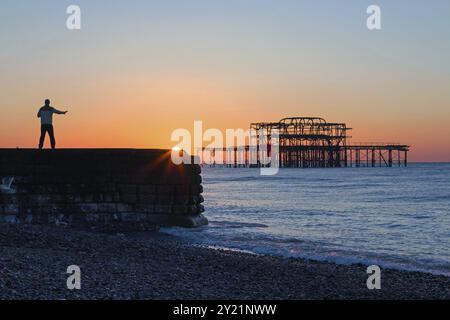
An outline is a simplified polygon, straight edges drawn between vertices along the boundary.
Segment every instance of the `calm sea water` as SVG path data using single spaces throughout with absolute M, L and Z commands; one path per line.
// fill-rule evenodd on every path
M 204 168 L 203 174 L 206 213 L 211 225 L 192 230 L 177 228 L 162 231 L 185 238 L 196 244 L 249 251 L 254 253 L 325 260 L 340 263 L 366 263 L 409 270 L 415 270 L 450 275 L 450 164 L 412 164 L 407 168 L 353 168 L 331 169 L 282 169 L 278 175 L 269 177 L 260 176 L 258 169 Z

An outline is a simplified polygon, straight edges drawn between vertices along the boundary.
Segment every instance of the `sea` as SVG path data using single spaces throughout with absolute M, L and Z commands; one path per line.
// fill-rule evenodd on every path
M 221 249 L 242 251 L 260 255 L 270 255 L 291 258 L 303 258 L 345 264 L 359 263 L 403 270 L 418 271 L 450 276 L 450 163 L 412 163 L 407 167 L 379 168 L 329 168 L 307 169 L 281 169 L 275 176 L 261 176 L 258 168 L 203 168 L 203 180 L 206 215 L 210 225 L 194 229 L 166 228 L 161 231 L 176 236 L 195 245 Z

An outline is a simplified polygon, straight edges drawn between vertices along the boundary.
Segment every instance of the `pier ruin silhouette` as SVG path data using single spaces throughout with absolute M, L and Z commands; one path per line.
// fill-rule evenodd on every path
M 212 166 L 221 165 L 229 167 L 262 167 L 267 166 L 263 158 L 272 158 L 272 135 L 274 131 L 278 132 L 277 146 L 278 151 L 274 158 L 281 168 L 321 168 L 344 167 L 379 167 L 408 166 L 408 159 L 409 145 L 396 143 L 350 143 L 351 137 L 348 133 L 352 130 L 344 123 L 332 123 L 318 117 L 294 117 L 282 119 L 278 122 L 269 122 L 251 123 L 250 130 L 255 136 L 251 137 L 257 142 L 254 146 L 249 144 L 241 146 L 222 148 L 202 148 L 200 156 L 203 165 L 207 164 Z M 204 151 L 208 151 L 208 163 L 205 162 Z M 261 140 L 263 145 L 261 149 Z

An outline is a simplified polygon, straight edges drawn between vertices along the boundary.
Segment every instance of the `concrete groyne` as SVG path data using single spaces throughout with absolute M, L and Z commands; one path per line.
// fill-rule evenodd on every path
M 108 225 L 122 223 L 133 225 L 148 224 L 152 225 L 194 227 L 206 224 L 208 220 L 202 215 L 203 208 L 201 169 L 199 165 L 173 165 L 170 150 L 112 149 L 69 149 L 53 150 L 0 149 L 0 222 L 69 225 L 81 227 L 93 225 Z

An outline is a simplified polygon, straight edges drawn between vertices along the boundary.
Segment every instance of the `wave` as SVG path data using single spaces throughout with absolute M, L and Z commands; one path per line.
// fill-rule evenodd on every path
M 178 228 L 172 228 L 170 229 L 161 229 L 162 232 L 188 241 L 190 245 L 217 250 L 222 250 L 259 255 L 265 255 L 286 258 L 294 258 L 321 261 L 345 265 L 355 264 L 372 265 L 378 265 L 383 268 L 420 272 L 438 275 L 450 276 L 450 266 L 446 261 L 431 259 L 415 259 L 383 253 L 384 254 L 340 248 L 333 244 L 317 241 L 311 241 L 294 238 L 272 238 L 266 235 L 242 236 L 237 236 L 225 239 L 216 238 L 205 235 L 198 237 L 199 233 L 194 231 Z
M 413 165 L 405 169 L 385 168 L 319 170 L 285 169 L 275 176 L 261 177 L 258 169 L 205 169 L 203 175 L 204 179 L 206 215 L 210 221 L 210 226 L 188 231 L 173 229 L 169 232 L 186 239 L 193 244 L 248 251 L 252 253 L 329 261 L 337 263 L 350 263 L 377 264 L 385 267 L 450 275 L 450 216 L 447 203 L 450 198 L 450 165 Z
M 210 227 L 229 228 L 268 228 L 268 225 L 260 223 L 254 223 L 238 222 L 222 221 L 218 220 L 214 220 L 209 222 Z

